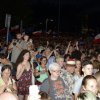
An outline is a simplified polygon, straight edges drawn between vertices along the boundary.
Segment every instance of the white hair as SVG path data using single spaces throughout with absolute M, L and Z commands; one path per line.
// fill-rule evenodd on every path
M 61 69 L 60 65 L 54 62 L 50 64 L 49 67 L 49 71 L 57 69 L 61 70 L 59 69 Z

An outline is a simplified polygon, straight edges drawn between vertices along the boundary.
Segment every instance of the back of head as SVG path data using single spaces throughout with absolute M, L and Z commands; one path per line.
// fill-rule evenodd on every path
M 6 92 L 4 94 L 3 92 L 0 96 L 0 100 L 18 100 L 18 97 L 12 94 L 13 93 Z
M 96 95 L 94 94 L 90 91 L 86 91 L 84 92 L 79 94 L 79 97 L 78 95 L 77 100 L 96 100 Z

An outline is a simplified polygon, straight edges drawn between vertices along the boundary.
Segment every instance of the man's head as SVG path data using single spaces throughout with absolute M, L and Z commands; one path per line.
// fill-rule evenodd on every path
M 68 72 L 72 74 L 75 72 L 75 68 L 76 64 L 74 59 L 70 59 L 66 62 L 66 66 L 65 67 Z
M 19 41 L 22 37 L 21 33 L 17 33 L 16 36 L 16 37 Z
M 93 64 L 90 62 L 92 61 L 86 60 L 85 59 L 82 63 L 82 71 L 85 77 L 87 75 L 92 75 L 93 71 Z
M 0 95 L 0 100 L 18 100 L 18 97 L 16 96 L 11 93 L 6 92 L 1 94 Z

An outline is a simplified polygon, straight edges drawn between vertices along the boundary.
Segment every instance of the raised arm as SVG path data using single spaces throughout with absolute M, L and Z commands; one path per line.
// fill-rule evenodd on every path
M 68 45 L 65 51 L 65 54 L 68 54 L 69 48 L 71 44 L 71 41 L 69 41 Z

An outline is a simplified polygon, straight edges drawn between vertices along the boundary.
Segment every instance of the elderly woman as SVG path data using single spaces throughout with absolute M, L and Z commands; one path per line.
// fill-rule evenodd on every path
M 15 93 L 17 89 L 16 86 L 14 79 L 12 79 L 11 74 L 11 66 L 9 65 L 4 65 L 1 70 L 1 74 L 0 83 L 0 94 L 4 92 L 10 92 Z
M 61 68 L 57 63 L 53 63 L 49 65 L 49 69 L 51 76 L 43 82 L 40 88 L 40 91 L 43 92 L 47 93 L 51 99 L 52 100 L 66 100 L 65 89 L 64 90 L 65 86 L 65 85 L 62 79 L 63 78 L 58 77 L 60 76 L 60 72 Z

